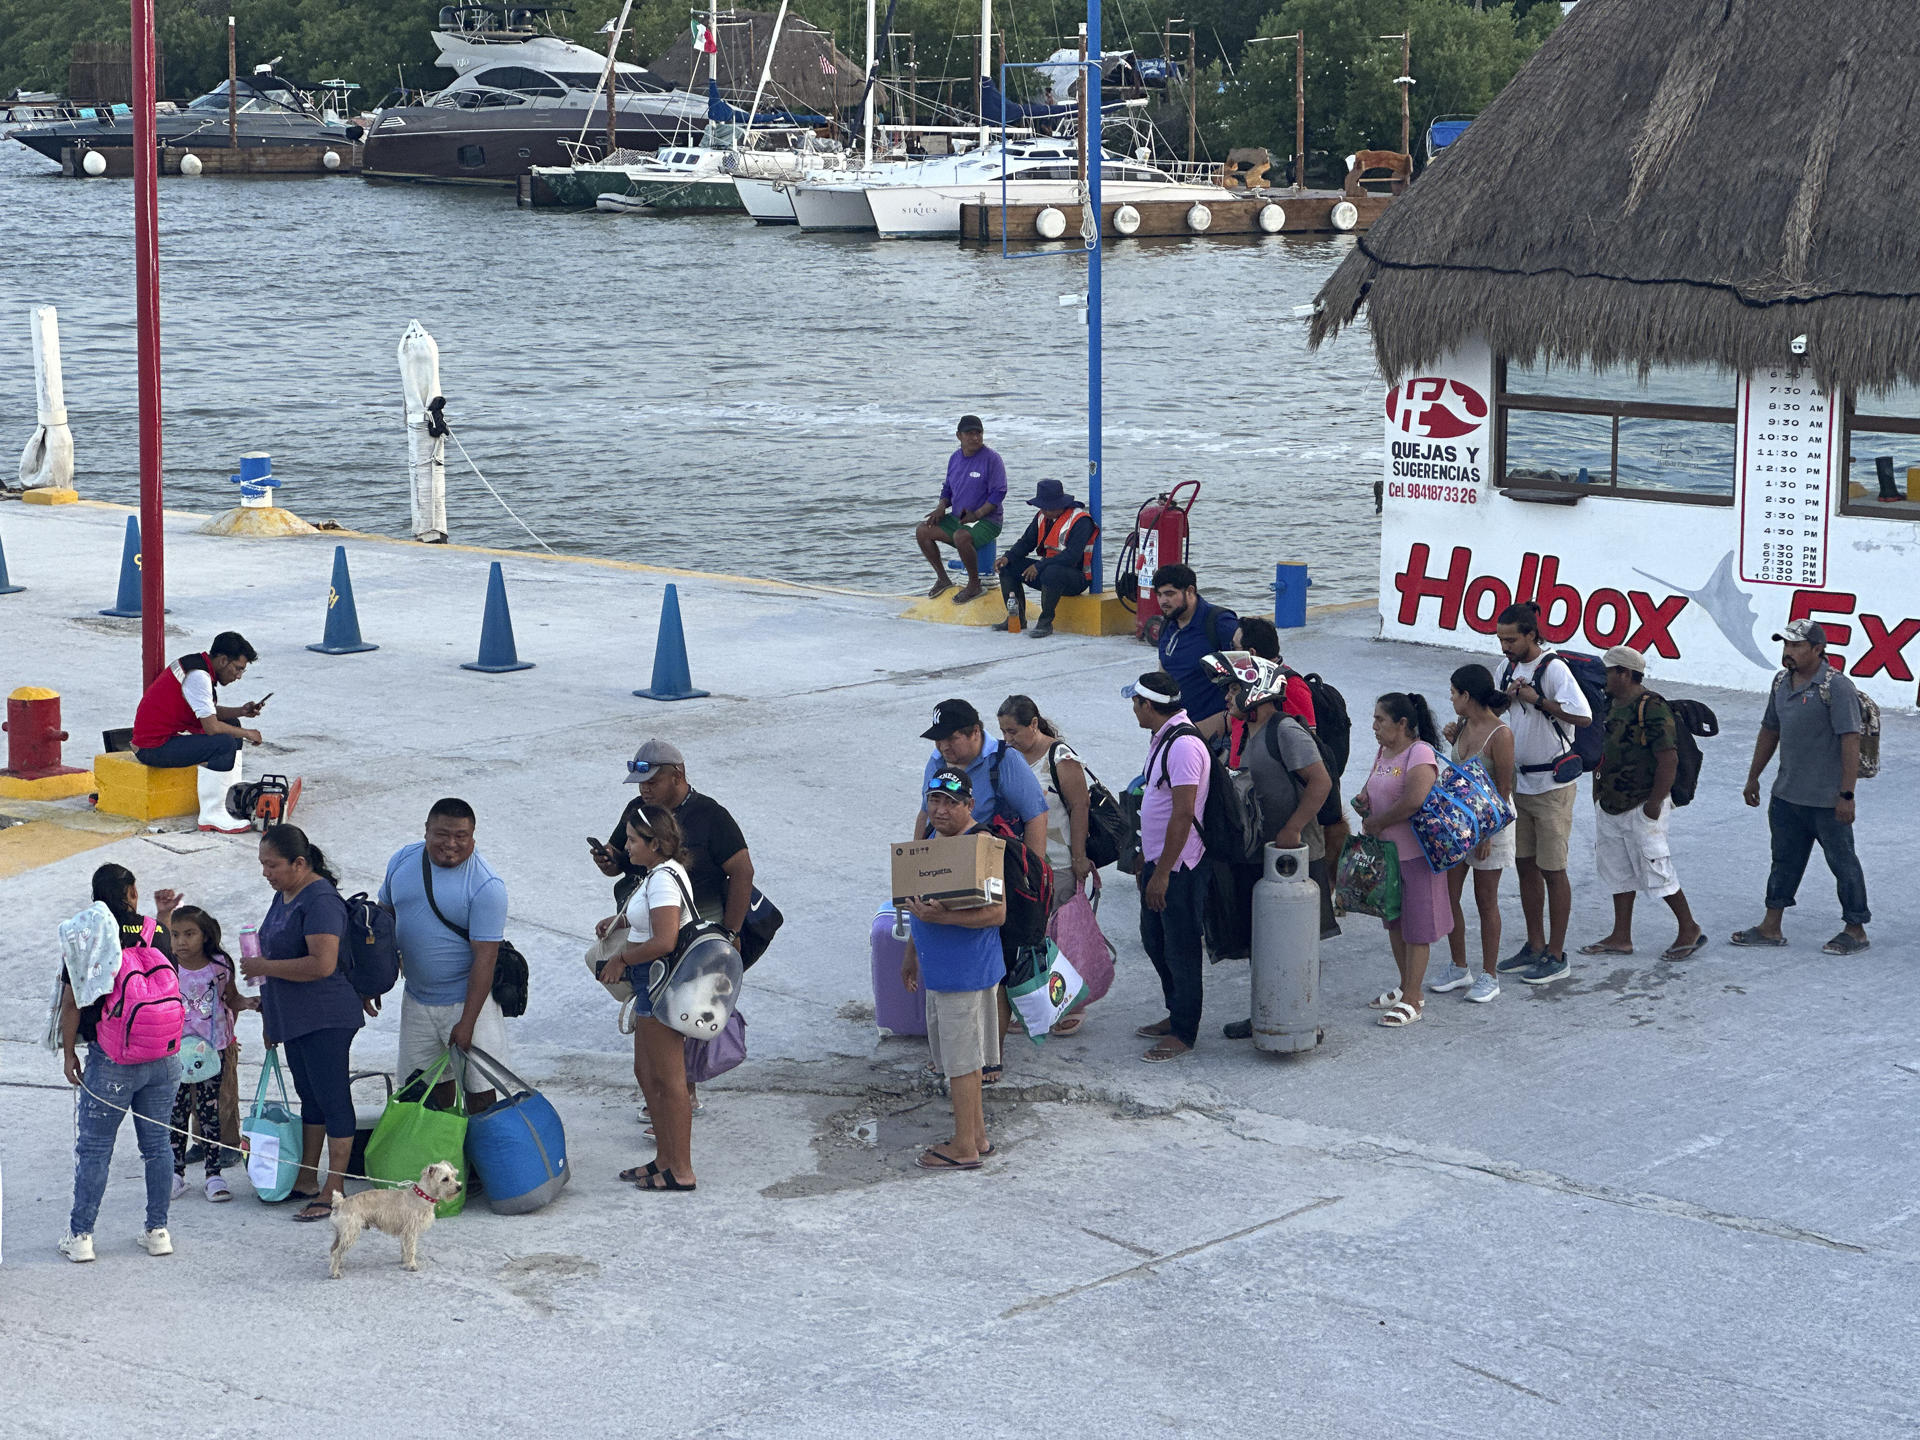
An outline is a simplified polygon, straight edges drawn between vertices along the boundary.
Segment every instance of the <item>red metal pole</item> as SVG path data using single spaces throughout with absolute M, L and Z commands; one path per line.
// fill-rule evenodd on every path
M 150 684 L 164 666 L 165 585 L 160 368 L 160 333 L 157 171 L 155 0 L 131 0 L 132 104 L 134 125 L 135 233 L 141 517 L 142 685 Z

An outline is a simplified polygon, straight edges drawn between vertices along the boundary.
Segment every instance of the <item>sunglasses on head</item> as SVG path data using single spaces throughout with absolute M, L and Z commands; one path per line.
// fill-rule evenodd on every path
M 962 788 L 957 781 L 950 778 L 944 778 L 935 780 L 929 788 L 929 794 L 939 794 L 952 799 L 959 799 L 963 798 Z

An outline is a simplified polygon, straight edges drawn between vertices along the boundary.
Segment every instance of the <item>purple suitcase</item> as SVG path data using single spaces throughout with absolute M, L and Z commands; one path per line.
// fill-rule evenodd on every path
M 899 1036 L 926 1036 L 925 991 L 906 991 L 900 973 L 907 942 L 894 936 L 895 909 L 887 905 L 876 914 L 871 933 L 871 968 L 877 1027 L 881 1033 Z

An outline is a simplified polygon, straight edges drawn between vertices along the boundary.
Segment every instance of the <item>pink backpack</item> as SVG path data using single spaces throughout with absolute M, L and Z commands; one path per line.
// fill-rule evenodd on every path
M 140 1065 L 178 1054 L 186 1015 L 176 972 L 168 957 L 152 945 L 156 921 L 145 916 L 140 944 L 123 949 L 121 963 L 111 990 L 105 1000 L 96 1029 L 96 1039 L 112 1062 L 124 1065 Z

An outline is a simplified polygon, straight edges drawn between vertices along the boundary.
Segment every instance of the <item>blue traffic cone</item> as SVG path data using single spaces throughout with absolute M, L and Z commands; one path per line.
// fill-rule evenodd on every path
M 478 660 L 463 663 L 461 668 L 488 673 L 501 673 L 533 668 L 533 663 L 518 660 L 501 565 L 497 560 L 491 564 Z
M 366 652 L 379 648 L 362 640 L 344 545 L 337 545 L 334 558 L 323 641 L 305 648 L 318 653 L 340 655 Z
M 659 633 L 656 646 L 651 686 L 632 692 L 636 696 L 662 701 L 675 701 L 707 697 L 710 692 L 693 688 L 676 587 L 672 582 L 666 585 Z
M 113 608 L 99 611 L 101 615 L 119 618 L 140 618 L 142 613 L 141 578 L 141 534 L 137 516 L 128 515 L 123 544 L 123 554 L 118 586 L 117 600 Z
M 0 541 L 0 595 L 22 592 L 26 588 L 11 584 L 8 573 L 3 541 Z

